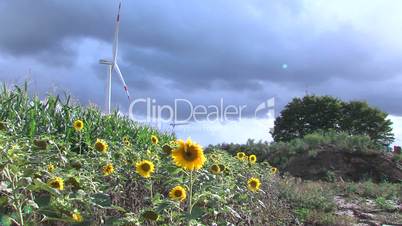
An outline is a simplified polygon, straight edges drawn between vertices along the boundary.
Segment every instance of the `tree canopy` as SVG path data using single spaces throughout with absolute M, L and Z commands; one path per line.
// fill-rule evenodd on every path
M 332 131 L 346 132 L 351 135 L 367 135 L 375 142 L 382 145 L 388 145 L 394 141 L 394 136 L 392 132 L 392 122 L 387 118 L 388 114 L 376 108 L 369 106 L 366 102 L 356 101 L 345 102 L 330 96 L 322 96 L 308 95 L 301 98 L 295 98 L 287 104 L 275 121 L 275 126 L 272 135 L 275 141 L 289 141 L 295 138 L 301 138 L 308 134 L 320 131 Z

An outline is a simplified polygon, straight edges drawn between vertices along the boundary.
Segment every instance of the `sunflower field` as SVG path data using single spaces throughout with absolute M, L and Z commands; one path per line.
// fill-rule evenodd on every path
M 239 153 L 235 157 L 217 148 L 206 153 L 200 145 L 190 139 L 178 140 L 170 134 L 161 133 L 154 129 L 134 122 L 128 118 L 116 114 L 104 115 L 94 106 L 83 108 L 76 104 L 68 97 L 49 96 L 44 100 L 29 96 L 26 87 L 15 87 L 12 91 L 3 86 L 0 95 L 0 225 L 253 225 L 288 225 L 293 220 L 288 204 L 280 199 L 279 185 L 280 181 L 276 168 L 265 162 L 257 162 L 258 156 Z

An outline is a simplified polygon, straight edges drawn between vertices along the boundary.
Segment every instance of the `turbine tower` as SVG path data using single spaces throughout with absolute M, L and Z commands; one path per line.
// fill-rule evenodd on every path
M 108 65 L 108 77 L 106 81 L 107 83 L 106 97 L 106 101 L 105 106 L 107 114 L 111 114 L 111 90 L 112 74 L 113 70 L 117 73 L 119 77 L 129 101 L 130 101 L 130 98 L 129 91 L 119 67 L 117 63 L 118 43 L 118 36 L 119 30 L 120 18 L 121 0 L 119 2 L 119 4 L 118 11 L 116 19 L 115 31 L 114 36 L 112 54 L 112 59 L 110 60 L 101 59 L 98 63 Z

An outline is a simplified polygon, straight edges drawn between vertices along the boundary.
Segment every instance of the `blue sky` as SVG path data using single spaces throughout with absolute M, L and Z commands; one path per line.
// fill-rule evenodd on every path
M 134 98 L 155 98 L 160 104 L 169 104 L 176 98 L 185 98 L 196 104 L 213 104 L 224 98 L 228 104 L 242 105 L 247 104 L 251 109 L 272 96 L 276 96 L 278 112 L 291 98 L 303 96 L 307 92 L 320 95 L 332 95 L 345 100 L 366 100 L 371 105 L 391 114 L 397 138 L 401 144 L 402 88 L 402 2 L 397 0 L 302 0 L 298 1 L 286 0 L 215 0 L 193 1 L 184 0 L 160 1 L 122 1 L 119 64 Z M 110 57 L 118 1 L 73 0 L 67 1 L 55 1 L 6 0 L 0 2 L 0 79 L 10 84 L 20 84 L 29 79 L 32 91 L 38 94 L 69 92 L 82 104 L 94 103 L 103 107 L 105 96 L 106 68 L 98 63 L 98 59 Z M 184 137 L 190 136 L 204 144 L 220 142 L 243 142 L 248 138 L 269 139 L 267 132 L 272 122 L 263 118 L 254 119 L 252 111 L 246 111 L 242 121 L 210 125 L 206 122 L 176 128 L 178 135 Z M 128 112 L 128 104 L 116 75 L 113 81 L 113 105 L 123 112 Z M 139 108 L 136 114 L 143 115 L 145 111 Z M 184 108 L 178 115 L 187 113 Z

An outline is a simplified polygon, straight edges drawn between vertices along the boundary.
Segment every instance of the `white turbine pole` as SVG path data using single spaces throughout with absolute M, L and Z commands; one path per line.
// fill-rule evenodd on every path
M 111 92 L 112 86 L 111 88 L 112 76 L 112 65 L 109 65 L 108 68 L 108 72 L 107 85 L 107 89 L 106 93 L 107 95 L 106 99 L 107 103 L 106 104 L 106 108 L 107 114 L 110 114 L 111 112 Z

